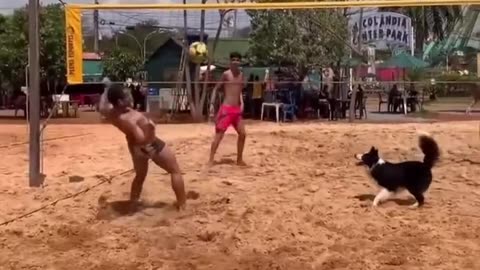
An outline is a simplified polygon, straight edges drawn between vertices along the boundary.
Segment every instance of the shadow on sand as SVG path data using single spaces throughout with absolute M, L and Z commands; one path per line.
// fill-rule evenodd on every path
M 100 196 L 98 200 L 98 206 L 97 219 L 105 219 L 109 220 L 124 216 L 130 216 L 136 213 L 141 212 L 146 209 L 161 209 L 168 208 L 168 210 L 177 210 L 175 203 L 167 203 L 162 201 L 150 202 L 142 201 L 133 203 L 129 200 L 107 201 L 106 197 Z M 187 191 L 186 196 L 187 200 L 197 200 L 200 196 L 199 192 L 193 191 Z
M 129 216 L 142 211 L 146 209 L 156 208 L 157 209 L 161 209 L 169 206 L 173 209 L 175 208 L 173 204 L 169 204 L 161 201 L 152 203 L 146 202 L 139 202 L 133 203 L 129 200 L 121 200 L 108 202 L 99 200 L 99 207 L 97 215 L 97 219 L 111 219 L 123 216 Z
M 232 160 L 234 159 L 228 158 L 223 158 L 218 161 L 216 161 L 215 160 L 214 165 L 236 165 L 236 161 Z
M 160 202 L 147 203 L 145 202 L 131 203 L 131 202 L 127 200 L 122 200 L 124 201 L 113 201 L 108 203 L 108 207 L 110 208 L 118 214 L 121 215 L 127 215 L 142 211 L 146 209 L 153 208 L 159 209 L 164 208 L 170 204 L 168 204 L 160 201 Z

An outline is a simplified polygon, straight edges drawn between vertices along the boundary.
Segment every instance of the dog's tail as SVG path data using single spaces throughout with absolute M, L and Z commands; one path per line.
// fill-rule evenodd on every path
M 419 135 L 419 146 L 422 151 L 424 154 L 424 159 L 423 163 L 430 168 L 432 168 L 440 158 L 440 151 L 439 147 L 437 143 L 432 137 L 430 134 L 423 132 L 422 131 Z

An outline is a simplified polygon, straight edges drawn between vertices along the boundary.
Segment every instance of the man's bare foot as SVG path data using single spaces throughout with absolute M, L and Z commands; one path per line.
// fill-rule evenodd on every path
M 130 200 L 130 201 L 127 207 L 127 211 L 129 215 L 132 215 L 139 210 L 142 204 L 143 203 L 139 200 Z
M 247 164 L 242 160 L 238 160 L 237 163 L 238 166 L 247 166 Z
M 214 160 L 209 160 L 207 164 L 208 167 L 210 167 L 214 165 Z
M 178 201 L 174 203 L 176 204 L 174 204 L 177 210 L 180 211 L 185 210 L 186 206 L 186 200 L 182 200 L 184 201 Z

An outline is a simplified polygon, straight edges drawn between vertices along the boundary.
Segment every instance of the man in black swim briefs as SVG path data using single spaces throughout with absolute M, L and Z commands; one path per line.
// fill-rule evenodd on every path
M 184 208 L 186 202 L 186 198 L 183 178 L 174 153 L 167 147 L 165 143 L 155 135 L 155 126 L 153 122 L 141 113 L 133 109 L 131 101 L 127 94 L 128 89 L 124 89 L 122 86 L 114 85 L 106 88 L 100 99 L 99 109 L 101 114 L 116 127 L 125 134 L 129 149 L 133 162 L 134 169 L 136 174 L 132 183 L 130 199 L 132 204 L 136 204 L 139 200 L 145 178 L 146 178 L 150 159 L 156 164 L 168 172 L 171 176 L 171 184 L 177 200 L 176 206 L 179 210 Z

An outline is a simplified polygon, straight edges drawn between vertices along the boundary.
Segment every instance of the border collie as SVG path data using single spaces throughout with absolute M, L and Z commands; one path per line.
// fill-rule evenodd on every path
M 360 161 L 356 165 L 364 165 L 368 167 L 371 176 L 382 189 L 376 196 L 373 201 L 373 207 L 376 207 L 380 203 L 389 199 L 396 193 L 407 190 L 415 197 L 416 201 L 411 207 L 414 208 L 424 205 L 424 194 L 428 189 L 432 181 L 432 174 L 431 169 L 439 159 L 440 155 L 440 150 L 438 145 L 434 139 L 427 133 L 421 133 L 419 136 L 419 147 L 424 155 L 423 162 L 419 161 L 408 161 L 397 163 L 391 163 L 380 158 L 377 148 L 372 146 L 369 152 L 362 154 L 356 154 L 354 157 Z

